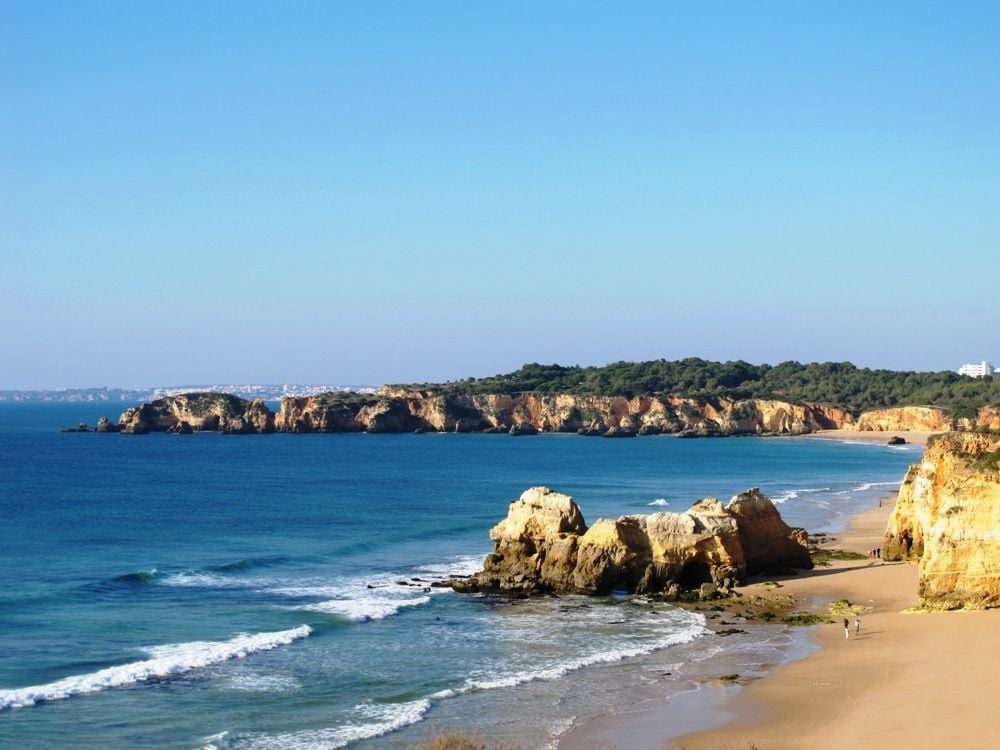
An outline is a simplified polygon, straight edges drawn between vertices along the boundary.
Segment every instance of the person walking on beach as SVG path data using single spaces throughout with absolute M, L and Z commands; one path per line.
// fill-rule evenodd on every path
M 860 631 L 861 623 L 860 616 L 856 616 L 855 623 L 855 629 L 856 635 L 859 635 Z
M 843 625 L 844 625 L 845 639 L 849 639 L 849 620 L 846 618 L 844 618 Z

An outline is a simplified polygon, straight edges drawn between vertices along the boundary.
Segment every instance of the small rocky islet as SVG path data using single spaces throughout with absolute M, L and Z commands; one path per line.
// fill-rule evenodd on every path
M 756 487 L 733 497 L 726 507 L 716 498 L 703 498 L 684 513 L 665 512 L 598 520 L 588 528 L 579 505 L 570 497 L 543 486 L 529 489 L 509 505 L 508 515 L 489 532 L 496 549 L 485 558 L 483 570 L 469 577 L 450 581 L 452 588 L 461 592 L 502 592 L 518 594 L 560 593 L 603 594 L 620 591 L 632 594 L 660 595 L 669 600 L 677 600 L 683 591 L 698 590 L 703 598 L 728 594 L 749 576 L 813 568 L 806 531 L 786 525 L 771 500 Z
M 447 581 L 456 592 L 492 592 L 519 595 L 572 593 L 602 595 L 615 591 L 658 596 L 672 602 L 695 590 L 702 600 L 728 596 L 751 576 L 781 574 L 814 567 L 812 554 L 821 553 L 819 545 L 833 541 L 823 534 L 810 539 L 805 530 L 786 525 L 772 501 L 757 488 L 735 495 L 726 506 L 716 498 L 704 498 L 682 513 L 666 512 L 601 519 L 588 527 L 580 508 L 571 497 L 543 486 L 529 489 L 509 505 L 507 516 L 489 531 L 495 546 L 477 574 Z M 1000 432 L 984 430 L 941 434 L 931 439 L 921 461 L 911 466 L 902 483 L 883 540 L 881 558 L 887 562 L 909 561 L 918 564 L 918 593 L 923 609 L 981 609 L 1000 605 Z

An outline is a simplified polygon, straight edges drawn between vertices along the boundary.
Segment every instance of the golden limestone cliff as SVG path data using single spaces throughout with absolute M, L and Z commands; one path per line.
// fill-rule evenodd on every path
M 283 399 L 276 415 L 261 401 L 249 402 L 223 393 L 192 393 L 169 397 L 126 410 L 119 421 L 121 432 L 212 430 L 237 433 L 292 432 L 502 432 L 521 436 L 543 432 L 573 432 L 587 436 L 628 437 L 639 435 L 676 434 L 682 437 L 705 437 L 739 435 L 800 435 L 827 429 L 904 432 L 913 430 L 937 432 L 980 425 L 1000 425 L 1000 408 L 984 407 L 976 420 L 951 420 L 941 408 L 908 406 L 874 410 L 862 413 L 857 419 L 847 409 L 821 404 L 798 404 L 769 399 L 698 398 L 648 394 L 634 397 L 561 394 L 444 394 L 438 391 L 387 387 L 374 394 L 339 392 Z
M 466 579 L 451 581 L 458 591 L 559 592 L 601 594 L 620 589 L 634 593 L 661 593 L 676 596 L 682 589 L 705 588 L 727 591 L 751 574 L 812 567 L 805 532 L 785 525 L 771 501 L 756 488 L 734 497 L 727 507 L 714 497 L 701 500 L 684 513 L 659 513 L 598 520 L 588 528 L 577 504 L 570 497 L 542 486 L 527 490 L 509 506 L 508 515 L 489 532 L 496 549 L 484 560 L 484 570 Z
M 127 434 L 141 434 L 160 431 L 164 432 L 185 433 L 196 431 L 215 431 L 237 434 L 262 433 L 274 432 L 274 416 L 261 399 L 249 401 L 228 394 L 214 393 L 189 393 L 163 398 L 128 409 L 121 416 L 119 422 L 120 431 Z
M 977 418 L 977 426 L 981 429 L 1000 431 L 1000 406 L 986 406 L 979 410 Z
M 853 425 L 849 425 L 845 428 L 862 431 L 901 432 L 912 431 L 941 432 L 953 430 L 956 425 L 943 408 L 928 406 L 904 406 L 870 410 L 862 413 Z
M 419 430 L 453 432 L 493 431 L 524 435 L 534 431 L 567 432 L 625 438 L 639 434 L 677 433 L 687 436 L 804 434 L 818 430 L 842 427 L 853 419 L 848 411 L 825 405 L 796 404 L 764 399 L 739 400 L 707 398 L 702 399 L 647 395 L 635 397 L 519 394 L 445 395 L 431 391 L 386 388 L 371 397 L 354 394 L 325 394 L 313 397 L 284 399 L 275 420 L 277 430 L 293 432 L 342 431 L 394 432 Z
M 1000 432 L 957 432 L 934 437 L 929 443 L 921 462 L 910 467 L 901 487 L 896 505 L 887 527 L 884 550 L 886 560 L 917 560 L 919 567 L 919 595 L 926 605 L 950 608 L 1000 606 Z

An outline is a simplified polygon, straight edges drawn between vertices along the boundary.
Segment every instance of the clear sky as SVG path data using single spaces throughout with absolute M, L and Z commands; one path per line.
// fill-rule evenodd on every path
M 531 361 L 577 364 L 691 356 L 756 362 L 850 360 L 862 366 L 949 370 L 968 360 L 1000 358 L 1000 3 L 638 2 L 63 2 L 0 2 L 0 389 L 219 382 L 368 383 L 439 380 L 509 371 Z

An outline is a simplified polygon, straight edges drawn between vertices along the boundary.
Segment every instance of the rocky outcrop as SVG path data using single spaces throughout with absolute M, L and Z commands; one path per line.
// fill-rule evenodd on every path
M 977 418 L 977 425 L 979 429 L 993 430 L 1000 431 L 1000 406 L 986 406 L 979 410 Z
M 212 393 L 188 393 L 156 400 L 127 410 L 119 418 L 119 429 L 126 434 L 144 434 L 150 432 L 162 432 L 215 431 L 238 434 L 274 432 L 274 415 L 260 399 L 250 402 L 228 394 Z
M 955 428 L 955 423 L 942 408 L 929 406 L 903 406 L 864 411 L 853 425 L 845 428 L 860 431 L 875 431 L 890 432 L 913 431 L 938 432 L 949 431 Z
M 619 589 L 635 593 L 674 593 L 708 584 L 726 590 L 743 581 L 749 573 L 812 567 L 805 531 L 786 526 L 770 500 L 755 489 L 734 497 L 726 508 L 718 499 L 706 498 L 683 513 L 660 513 L 599 520 L 588 528 L 574 499 L 543 486 L 529 489 L 510 505 L 507 517 L 489 532 L 496 549 L 484 559 L 484 570 L 466 579 L 451 581 L 454 588 L 461 591 L 564 592 L 600 594 Z
M 521 394 L 459 395 L 435 391 L 385 388 L 373 395 L 339 392 L 283 399 L 276 415 L 261 401 L 248 402 L 225 394 L 187 394 L 165 398 L 130 409 L 121 417 L 123 432 L 163 431 L 184 420 L 195 430 L 215 430 L 234 433 L 295 432 L 502 432 L 520 436 L 542 432 L 568 432 L 591 436 L 626 437 L 641 435 L 676 434 L 685 437 L 710 437 L 740 435 L 798 435 L 833 428 L 890 431 L 924 430 L 939 431 L 968 425 L 953 423 L 942 410 L 932 407 L 903 407 L 865 412 L 856 423 L 850 412 L 828 405 L 800 404 L 764 399 L 689 398 L 661 395 L 644 395 L 635 397 Z M 986 408 L 980 414 L 980 421 L 991 420 L 1000 424 L 1000 412 Z
M 95 431 L 103 433 L 114 432 L 120 432 L 120 425 L 111 422 L 106 416 L 102 416 L 98 421 Z
M 949 608 L 1000 606 L 1000 432 L 963 432 L 937 436 L 930 440 L 921 462 L 910 467 L 900 489 L 896 505 L 887 527 L 883 555 L 886 560 L 916 560 L 919 567 L 918 592 L 924 604 Z
M 372 398 L 340 393 L 284 400 L 276 418 L 277 430 L 298 432 L 383 431 L 412 431 L 416 430 L 452 432 L 487 431 L 505 431 L 517 435 L 538 432 L 574 432 L 586 435 L 617 437 L 670 433 L 687 433 L 693 435 L 746 435 L 803 434 L 851 422 L 850 413 L 830 406 L 792 404 L 770 400 L 697 399 L 649 395 L 631 398 L 594 396 L 521 394 L 447 395 L 432 391 L 384 388 Z
M 791 529 L 781 518 L 777 509 L 767 496 L 755 488 L 732 498 L 726 510 L 736 519 L 741 544 L 747 561 L 747 575 L 768 573 L 794 568 L 807 569 L 813 567 L 808 551 L 808 537 L 804 529 Z

